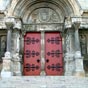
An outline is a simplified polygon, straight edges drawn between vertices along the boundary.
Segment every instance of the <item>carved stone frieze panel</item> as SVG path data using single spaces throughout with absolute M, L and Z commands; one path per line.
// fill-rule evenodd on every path
M 30 16 L 30 18 L 28 20 L 29 23 L 45 23 L 50 22 L 48 23 L 53 22 L 60 22 L 58 14 L 53 10 L 49 8 L 42 8 L 38 9 L 34 11 L 33 12 Z

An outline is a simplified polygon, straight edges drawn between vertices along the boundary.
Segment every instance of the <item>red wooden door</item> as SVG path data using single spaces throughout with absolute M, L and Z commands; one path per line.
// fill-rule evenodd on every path
M 39 33 L 27 33 L 24 37 L 24 64 L 23 68 L 24 66 L 23 72 L 24 70 L 24 75 L 27 75 L 25 76 L 30 75 L 40 75 L 41 63 L 40 64 L 41 54 L 40 56 L 41 48 L 41 43 L 40 38 L 41 40 L 41 34 Z
M 63 67 L 62 54 L 62 39 L 60 33 L 55 32 L 53 33 L 47 33 L 49 32 L 45 33 L 45 61 L 46 61 L 45 65 L 45 69 L 46 75 L 62 75 L 63 71 Z

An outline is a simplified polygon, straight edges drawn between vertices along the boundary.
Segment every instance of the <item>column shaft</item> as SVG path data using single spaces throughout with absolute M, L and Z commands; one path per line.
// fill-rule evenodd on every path
M 13 30 L 9 29 L 8 28 L 7 37 L 7 51 L 10 52 L 11 52 L 11 31 Z
M 76 51 L 80 51 L 80 47 L 79 36 L 78 29 L 76 29 L 75 32 L 75 49 Z

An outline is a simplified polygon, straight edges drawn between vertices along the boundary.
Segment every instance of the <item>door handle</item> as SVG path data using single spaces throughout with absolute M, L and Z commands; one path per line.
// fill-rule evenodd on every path
M 47 64 L 49 61 L 49 59 L 46 59 Z
M 37 63 L 40 63 L 40 59 L 37 59 Z

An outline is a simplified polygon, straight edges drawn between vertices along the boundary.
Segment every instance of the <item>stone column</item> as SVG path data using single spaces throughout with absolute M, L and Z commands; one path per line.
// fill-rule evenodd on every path
M 1 77 L 11 77 L 12 76 L 11 67 L 11 57 L 12 59 L 11 54 L 11 34 L 13 26 L 13 22 L 11 22 L 11 19 L 6 21 L 7 31 L 7 49 L 5 55 L 6 56 L 2 58 L 3 60 L 3 68 L 1 73 Z
M 79 26 L 79 24 L 74 24 L 75 31 L 74 35 L 75 39 L 75 51 L 80 51 L 81 51 L 80 47 L 79 36 L 78 30 Z M 80 52 L 80 53 L 81 53 L 82 52 Z
M 81 52 L 79 39 L 79 35 L 78 31 L 80 24 L 81 23 L 74 23 L 73 26 L 75 30 L 74 36 L 75 40 L 75 52 L 74 56 L 75 60 L 75 74 L 73 75 L 80 76 L 85 76 L 85 74 L 83 66 L 83 57 L 81 56 Z

